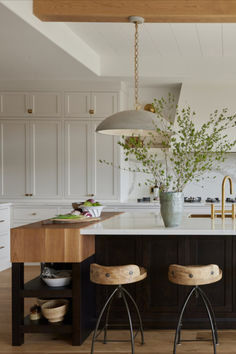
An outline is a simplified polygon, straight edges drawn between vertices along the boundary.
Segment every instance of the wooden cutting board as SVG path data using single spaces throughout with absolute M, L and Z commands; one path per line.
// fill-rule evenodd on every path
M 93 221 L 97 221 L 101 219 L 100 217 L 88 217 L 86 218 L 78 218 L 77 220 L 75 219 L 52 219 L 50 220 L 54 223 L 70 223 L 68 224 L 74 223 L 89 222 Z

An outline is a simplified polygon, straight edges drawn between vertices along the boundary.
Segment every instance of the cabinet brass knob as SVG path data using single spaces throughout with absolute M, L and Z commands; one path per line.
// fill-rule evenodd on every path
M 33 110 L 32 109 L 28 109 L 28 113 L 31 114 L 32 114 Z
M 94 109 L 90 109 L 89 112 L 90 114 L 94 114 Z
M 33 214 L 32 212 L 32 215 L 36 215 L 38 214 L 34 212 Z
M 25 196 L 29 196 L 30 195 L 26 193 Z
M 88 196 L 93 197 L 94 197 L 94 194 L 88 194 Z
M 6 247 L 4 246 L 0 246 L 0 249 L 4 249 Z

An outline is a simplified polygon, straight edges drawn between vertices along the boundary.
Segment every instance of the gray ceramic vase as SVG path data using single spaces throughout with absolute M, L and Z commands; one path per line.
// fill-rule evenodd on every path
M 166 228 L 167 227 L 176 227 L 180 225 L 182 220 L 184 204 L 184 200 L 183 193 L 179 192 L 160 192 L 160 197 L 161 215 L 163 219 Z

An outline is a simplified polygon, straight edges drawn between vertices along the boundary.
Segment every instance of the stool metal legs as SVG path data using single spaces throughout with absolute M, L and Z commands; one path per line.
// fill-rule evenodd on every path
M 91 354 L 95 353 L 94 352 L 94 344 L 97 336 L 99 325 L 105 310 L 111 300 L 116 293 L 119 289 L 120 288 L 116 288 L 110 296 L 106 302 L 99 315 L 95 329 L 93 334 L 91 350 Z
M 123 299 L 125 304 L 128 316 L 130 328 L 130 332 L 131 344 L 131 350 L 132 354 L 134 354 L 134 339 L 133 328 L 132 321 L 129 308 L 126 298 L 126 297 L 123 290 L 121 290 L 122 296 Z
M 183 305 L 181 309 L 179 317 L 176 331 L 175 335 L 174 344 L 173 354 L 177 354 L 176 353 L 177 344 L 180 344 L 181 336 L 182 321 L 184 312 L 189 301 L 193 294 L 200 295 L 201 298 L 206 309 L 211 327 L 213 344 L 214 354 L 216 354 L 216 344 L 218 344 L 218 338 L 216 322 L 214 311 L 208 298 L 204 291 L 198 286 L 194 286 L 191 290 L 187 296 Z
M 202 297 L 204 297 L 206 301 L 211 314 L 212 320 L 213 320 L 214 332 L 215 336 L 216 344 L 220 344 L 218 342 L 218 336 L 216 320 L 214 311 L 213 310 L 211 303 L 205 292 L 200 288 L 198 288 L 199 292 L 201 293 Z
M 129 292 L 124 288 L 123 289 L 123 290 L 128 296 L 132 302 L 136 310 L 138 316 L 140 329 L 141 337 L 141 343 L 143 346 L 144 342 L 144 337 L 143 328 L 142 321 L 138 306 L 137 305 L 135 301 Z
M 126 309 L 128 317 L 129 323 L 131 343 L 131 353 L 134 354 L 134 341 L 137 334 L 140 329 L 141 337 L 141 344 L 144 344 L 144 340 L 143 327 L 140 313 L 137 305 L 135 301 L 131 295 L 123 286 L 119 285 L 112 293 L 109 297 L 101 311 L 99 315 L 95 329 L 93 334 L 91 350 L 91 354 L 95 353 L 94 352 L 94 346 L 96 339 L 101 332 L 98 332 L 100 323 L 103 315 L 106 309 L 107 309 L 106 318 L 105 316 L 104 336 L 103 343 L 105 344 L 110 341 L 114 341 L 112 340 L 107 340 L 107 329 L 109 325 L 108 323 L 111 306 L 114 298 L 117 293 L 119 297 L 123 299 Z M 137 313 L 138 318 L 139 322 L 139 328 L 136 333 L 134 335 L 132 320 L 130 311 L 128 303 L 126 298 L 126 294 L 133 304 Z M 120 340 L 121 342 L 124 340 Z

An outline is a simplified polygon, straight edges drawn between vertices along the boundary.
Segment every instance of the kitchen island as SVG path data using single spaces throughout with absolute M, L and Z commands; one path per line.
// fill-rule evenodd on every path
M 236 328 L 236 220 L 228 219 L 223 220 L 219 219 L 197 218 L 192 219 L 185 215 L 181 226 L 177 228 L 165 228 L 159 213 L 141 213 L 108 214 L 109 219 L 90 225 L 52 225 L 41 222 L 13 229 L 11 237 L 11 250 L 13 266 L 13 288 L 16 296 L 13 296 L 13 306 L 16 318 L 13 336 L 16 346 L 22 343 L 20 336 L 25 331 L 32 331 L 32 326 L 24 327 L 22 314 L 16 315 L 23 309 L 17 296 L 23 293 L 26 297 L 32 295 L 32 285 L 23 285 L 22 270 L 24 262 L 56 262 L 72 263 L 72 269 L 74 273 L 72 285 L 72 293 L 74 292 L 74 306 L 72 306 L 72 319 L 73 344 L 81 344 L 93 328 L 96 318 L 95 311 L 99 311 L 104 302 L 104 297 L 112 290 L 108 287 L 102 286 L 94 287 L 89 281 L 89 266 L 93 261 L 105 265 L 117 265 L 134 263 L 147 268 L 148 278 L 144 281 L 128 287 L 135 298 L 141 310 L 145 328 L 175 328 L 178 311 L 188 290 L 184 287 L 179 287 L 169 282 L 167 276 L 168 265 L 172 263 L 187 264 L 203 264 L 216 263 L 223 269 L 223 278 L 220 282 L 204 287 L 211 300 L 215 310 L 219 328 Z M 186 315 L 185 328 L 203 328 L 208 326 L 207 317 L 197 299 L 193 299 L 190 310 Z M 118 299 L 111 313 L 111 322 L 123 324 L 126 319 L 126 314 Z M 47 297 L 58 296 L 63 296 L 63 293 L 55 295 L 49 287 Z M 95 293 L 96 295 L 96 310 L 95 307 Z M 102 218 L 106 218 L 105 212 Z M 36 288 L 33 296 L 36 296 Z

